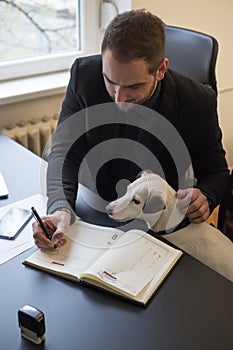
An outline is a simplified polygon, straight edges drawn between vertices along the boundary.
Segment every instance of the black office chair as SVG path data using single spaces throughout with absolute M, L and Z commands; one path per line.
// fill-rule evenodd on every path
M 231 171 L 230 180 L 228 190 L 224 199 L 219 208 L 218 221 L 218 228 L 229 238 L 233 241 L 233 171 Z
M 166 37 L 166 56 L 169 60 L 169 67 L 174 70 L 193 79 L 209 86 L 217 93 L 217 89 L 216 74 L 215 74 L 218 51 L 218 44 L 215 38 L 207 34 L 183 28 L 168 25 L 165 27 Z M 228 191 L 219 208 L 217 227 L 227 236 L 233 241 L 233 171 L 232 173 Z
M 215 38 L 207 34 L 188 29 L 168 25 L 165 26 L 166 40 L 166 56 L 169 60 L 169 67 L 173 70 L 178 72 L 204 84 L 208 85 L 217 93 L 217 86 L 215 70 L 218 51 L 218 43 Z

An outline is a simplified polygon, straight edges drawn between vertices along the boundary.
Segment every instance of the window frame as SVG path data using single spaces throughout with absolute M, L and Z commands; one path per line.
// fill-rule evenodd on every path
M 0 82 L 4 82 L 13 81 L 17 79 L 22 79 L 60 72 L 64 72 L 69 70 L 72 64 L 77 57 L 99 53 L 104 32 L 104 30 L 100 28 L 100 8 L 103 3 L 112 3 L 119 13 L 132 9 L 132 0 L 77 0 L 79 3 L 80 29 L 81 33 L 80 38 L 80 44 L 81 50 L 74 50 L 68 53 L 52 54 L 44 56 L 33 57 L 17 60 L 12 60 L 0 62 L 0 69 L 1 73 L 0 78 Z
M 80 36 L 80 44 L 81 50 L 73 50 L 68 53 L 53 54 L 41 56 L 25 58 L 24 59 L 12 60 L 0 62 L 1 77 L 0 81 L 22 78 L 61 71 L 68 70 L 75 59 L 78 56 L 93 54 L 99 52 L 100 48 L 100 43 L 104 34 L 99 28 L 99 18 L 100 0 L 77 0 L 77 6 L 79 6 Z

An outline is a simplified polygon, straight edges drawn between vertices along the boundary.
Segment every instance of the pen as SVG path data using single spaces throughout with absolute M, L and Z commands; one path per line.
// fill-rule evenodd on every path
M 32 213 L 35 218 L 39 224 L 43 231 L 45 235 L 48 239 L 51 239 L 51 236 L 48 232 L 42 221 L 42 220 L 38 213 L 34 207 L 31 207 Z
M 34 207 L 31 207 L 32 213 L 35 218 L 39 224 L 43 231 L 45 235 L 48 239 L 52 239 L 51 238 L 52 235 L 48 233 L 48 232 L 41 218 L 38 213 Z M 57 247 L 56 243 L 54 246 L 54 249 L 58 248 Z

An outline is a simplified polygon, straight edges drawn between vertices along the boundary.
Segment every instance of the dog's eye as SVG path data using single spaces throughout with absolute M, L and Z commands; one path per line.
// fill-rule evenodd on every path
M 135 203 L 133 204 L 139 205 L 140 203 L 140 201 L 138 199 L 134 198 L 131 200 Z

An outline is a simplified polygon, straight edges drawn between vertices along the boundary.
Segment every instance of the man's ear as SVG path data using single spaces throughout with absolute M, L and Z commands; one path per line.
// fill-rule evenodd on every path
M 157 191 L 153 191 L 148 198 L 142 211 L 146 214 L 155 213 L 164 210 L 166 207 L 165 202 L 161 194 Z
M 163 61 L 159 67 L 156 72 L 156 79 L 159 81 L 163 79 L 165 74 L 168 69 L 168 67 L 169 63 L 168 58 L 164 58 Z

